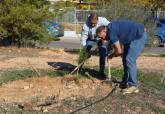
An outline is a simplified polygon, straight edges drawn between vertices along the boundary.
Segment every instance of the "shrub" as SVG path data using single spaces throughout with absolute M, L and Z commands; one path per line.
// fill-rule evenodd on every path
M 21 46 L 31 45 L 35 45 L 36 42 L 46 42 L 50 41 L 50 37 L 48 33 L 44 27 L 42 26 L 41 22 L 46 19 L 50 17 L 51 17 L 51 13 L 49 11 L 49 7 L 48 3 L 42 0 L 25 0 L 27 1 L 21 0 L 1 0 L 0 5 L 0 39 L 3 40 L 7 39 L 11 41 L 11 44 L 16 45 L 20 47 Z

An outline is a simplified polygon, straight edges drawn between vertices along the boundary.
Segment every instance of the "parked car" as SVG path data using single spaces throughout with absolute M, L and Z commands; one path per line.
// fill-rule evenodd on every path
M 49 20 L 45 20 L 43 23 L 43 24 L 47 29 L 49 33 L 52 37 L 60 37 L 64 36 L 64 28 L 61 24 L 53 22 L 54 21 Z
M 157 46 L 161 46 L 164 47 L 165 45 L 165 19 L 161 18 L 159 18 L 158 20 L 157 18 L 156 25 L 156 35 L 155 33 L 157 40 L 157 42 L 155 42 L 159 45 Z

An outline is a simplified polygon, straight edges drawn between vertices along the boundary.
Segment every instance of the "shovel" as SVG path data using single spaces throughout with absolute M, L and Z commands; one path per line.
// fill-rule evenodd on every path
M 103 81 L 103 83 L 112 85 L 112 79 L 111 70 L 110 59 L 107 60 L 108 64 L 108 75 L 106 79 L 106 80 Z

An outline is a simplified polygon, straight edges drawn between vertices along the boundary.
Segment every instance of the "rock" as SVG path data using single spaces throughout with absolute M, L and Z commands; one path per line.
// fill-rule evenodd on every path
M 31 102 L 29 102 L 22 105 L 23 106 L 23 110 L 28 111 L 33 110 L 33 103 Z
M 71 97 L 70 99 L 75 101 L 76 99 L 76 97 Z
M 89 86 L 84 84 L 83 87 L 84 89 L 89 88 L 87 87 Z
M 24 86 L 23 89 L 26 90 L 30 88 L 29 86 Z
M 92 90 L 95 90 L 95 88 L 96 87 L 92 86 Z
M 65 87 L 67 89 L 71 89 L 76 87 L 76 86 L 74 82 L 69 82 L 71 83 L 67 83 Z
M 5 99 L 4 97 L 3 102 L 8 102 L 10 100 L 6 98 Z
M 44 109 L 43 112 L 48 112 L 48 109 Z
M 45 86 L 44 89 L 47 89 L 49 87 Z
M 32 88 L 33 86 L 33 84 L 30 84 L 29 87 Z
M 9 110 L 7 109 L 9 108 L 4 108 L 5 111 Z
M 105 108 L 104 111 L 104 112 L 108 112 Z
M 42 107 L 33 107 L 33 110 L 38 111 L 42 111 Z
M 22 104 L 18 104 L 18 108 L 23 109 L 24 107 Z
M 38 92 L 42 92 L 42 90 L 38 88 L 37 90 Z
M 17 50 L 18 53 L 22 52 L 20 51 L 22 50 Z

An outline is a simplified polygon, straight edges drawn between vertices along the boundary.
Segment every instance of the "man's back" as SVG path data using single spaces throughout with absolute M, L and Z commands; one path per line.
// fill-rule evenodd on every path
M 112 21 L 108 26 L 108 32 L 109 30 L 108 35 L 109 37 L 111 42 L 114 43 L 119 40 L 121 44 L 127 44 L 134 40 L 138 39 L 139 38 L 143 35 L 144 31 L 144 25 L 137 23 L 136 23 L 132 21 L 126 20 L 119 20 L 115 21 Z

